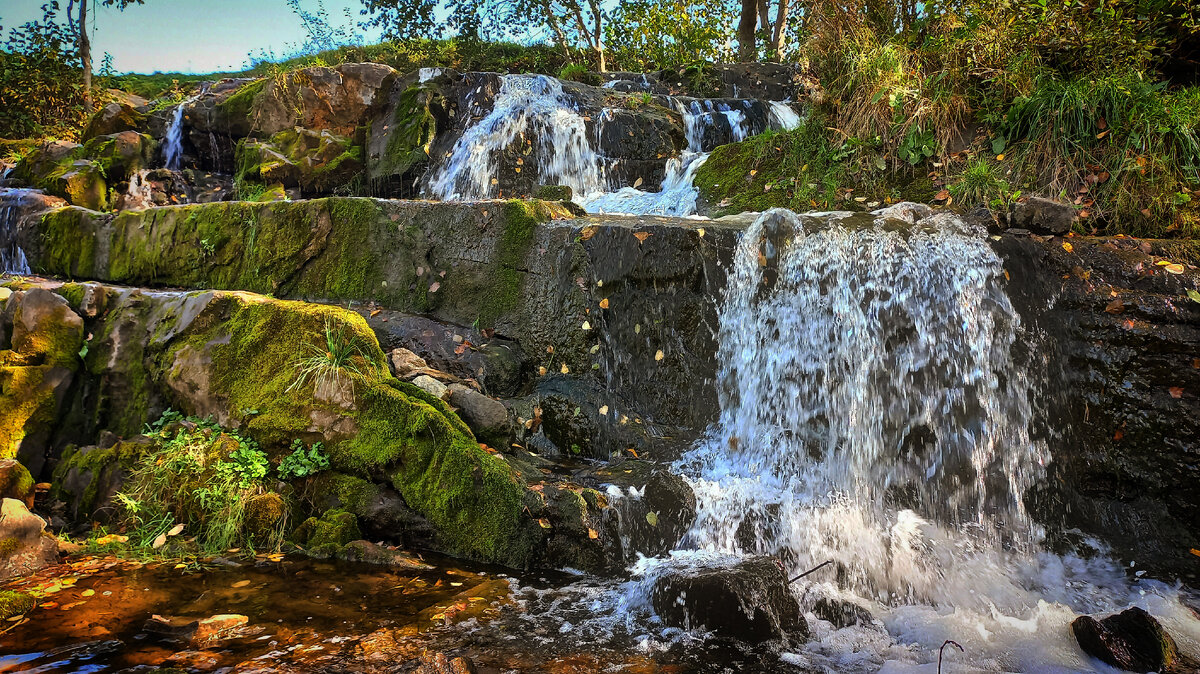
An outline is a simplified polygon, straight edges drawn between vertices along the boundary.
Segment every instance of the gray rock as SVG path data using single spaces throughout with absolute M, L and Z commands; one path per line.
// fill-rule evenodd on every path
M 471 429 L 482 440 L 495 440 L 508 435 L 508 415 L 507 410 L 502 403 L 468 387 L 458 384 L 453 384 L 449 387 L 450 393 L 448 400 Z
M 1064 234 L 1070 231 L 1077 218 L 1076 209 L 1070 204 L 1043 197 L 1031 197 L 1024 201 L 1013 205 L 1010 210 L 1009 227 L 1026 229 L 1038 234 Z
M 443 400 L 447 398 L 449 394 L 449 388 L 441 382 L 428 375 L 420 375 L 412 380 L 412 383 L 435 397 Z

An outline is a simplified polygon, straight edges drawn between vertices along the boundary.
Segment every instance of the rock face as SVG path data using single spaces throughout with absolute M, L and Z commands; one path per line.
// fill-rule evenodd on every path
M 29 512 L 23 502 L 5 497 L 0 504 L 0 580 L 29 574 L 58 561 L 58 547 L 54 537 L 45 532 L 46 522 L 41 518 Z
M 1023 369 L 1035 378 L 1037 421 L 1032 435 L 1054 439 L 1046 479 L 1025 498 L 1034 516 L 1050 527 L 1051 539 L 1065 546 L 1077 543 L 1074 528 L 1101 537 L 1122 557 L 1168 577 L 1196 578 L 1188 549 L 1200 547 L 1200 470 L 1195 460 L 1200 432 L 1200 304 L 1189 299 L 1185 290 L 1200 288 L 1200 273 L 1182 265 L 1200 263 L 1200 251 L 1194 243 L 1072 237 L 1069 241 L 1006 235 L 995 243 L 1008 275 L 1008 294 L 1020 314 L 1028 342 L 1023 348 L 1030 360 Z M 1166 270 L 1161 261 L 1177 262 L 1179 275 Z
M 657 580 L 653 590 L 652 601 L 656 613 L 668 624 L 686 629 L 704 627 L 721 636 L 751 643 L 778 640 L 787 642 L 802 641 L 809 636 L 808 626 L 790 589 L 783 571 L 773 558 L 754 558 L 729 567 L 672 570 Z
M 1090 616 L 1081 616 L 1072 622 L 1071 628 L 1082 649 L 1090 655 L 1120 669 L 1137 672 L 1157 672 L 1168 671 L 1179 658 L 1178 650 L 1174 640 L 1153 617 L 1139 607 L 1134 607 L 1100 620 Z
M 1023 201 L 1015 204 L 1011 208 L 1008 221 L 1010 227 L 1025 229 L 1038 234 L 1060 235 L 1069 232 L 1078 218 L 1076 210 L 1071 204 L 1041 197 L 1031 197 Z

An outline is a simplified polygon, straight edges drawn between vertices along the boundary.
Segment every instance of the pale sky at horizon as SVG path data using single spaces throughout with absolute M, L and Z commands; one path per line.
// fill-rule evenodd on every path
M 146 0 L 144 5 L 133 5 L 123 12 L 101 6 L 96 6 L 92 37 L 95 69 L 99 69 L 104 53 L 112 54 L 114 68 L 120 72 L 167 72 L 200 73 L 242 70 L 251 55 L 265 49 L 281 57 L 290 47 L 298 47 L 306 40 L 302 24 L 283 0 Z M 0 0 L 0 20 L 6 39 L 9 29 L 42 17 L 41 6 L 47 0 Z M 325 6 L 334 25 L 347 25 L 343 10 L 349 7 L 356 23 L 361 3 L 357 0 L 325 0 Z M 375 41 L 378 37 L 355 29 L 365 42 Z M 316 8 L 317 0 L 307 0 L 301 4 L 310 11 Z M 60 0 L 60 6 L 65 10 L 68 0 Z M 91 5 L 98 5 L 100 0 L 92 0 Z

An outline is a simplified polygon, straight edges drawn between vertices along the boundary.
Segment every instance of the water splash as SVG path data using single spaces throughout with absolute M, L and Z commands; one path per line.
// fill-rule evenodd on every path
M 164 140 L 163 150 L 165 167 L 169 169 L 180 169 L 183 150 L 182 144 L 183 134 L 183 116 L 186 108 L 207 93 L 209 85 L 203 84 L 197 93 L 186 99 L 176 106 L 172 114 L 172 119 L 168 127 Z
M 589 142 L 585 120 L 576 110 L 557 79 L 538 75 L 504 75 L 491 112 L 480 121 L 467 128 L 452 150 L 450 156 L 429 185 L 431 193 L 442 200 L 470 200 L 494 198 L 498 194 L 497 173 L 500 155 L 507 150 L 516 149 L 523 153 L 527 145 L 534 153 L 542 183 L 570 186 L 576 194 L 588 194 L 603 191 L 605 186 L 601 161 Z

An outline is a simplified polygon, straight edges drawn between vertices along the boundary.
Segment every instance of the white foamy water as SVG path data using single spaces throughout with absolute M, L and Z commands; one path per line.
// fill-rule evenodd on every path
M 163 150 L 165 167 L 169 169 L 179 169 L 183 151 L 182 145 L 183 133 L 183 115 L 186 108 L 205 94 L 208 89 L 208 84 L 201 86 L 199 91 L 176 106 L 172 114 L 172 119 L 164 138 Z
M 728 142 L 742 141 L 752 132 L 745 111 L 728 103 L 703 100 L 673 101 L 683 118 L 688 149 L 666 161 L 664 178 L 658 192 L 611 184 L 609 168 L 611 160 L 600 155 L 594 147 L 608 115 L 602 114 L 596 122 L 594 132 L 589 135 L 586 121 L 559 80 L 544 76 L 508 75 L 501 77 L 501 87 L 490 113 L 468 127 L 428 185 L 430 195 L 443 200 L 474 200 L 500 197 L 498 170 L 503 153 L 519 153 L 523 170 L 538 170 L 539 183 L 571 186 L 576 201 L 588 212 L 688 216 L 696 213 L 697 192 L 693 185 L 694 175 L 709 155 L 711 142 L 705 142 L 706 133 L 713 129 L 728 127 Z
M 794 109 L 790 103 L 779 101 L 769 101 L 769 120 L 773 128 L 781 130 L 792 130 L 797 128 L 802 124 L 802 119 L 799 113 Z

